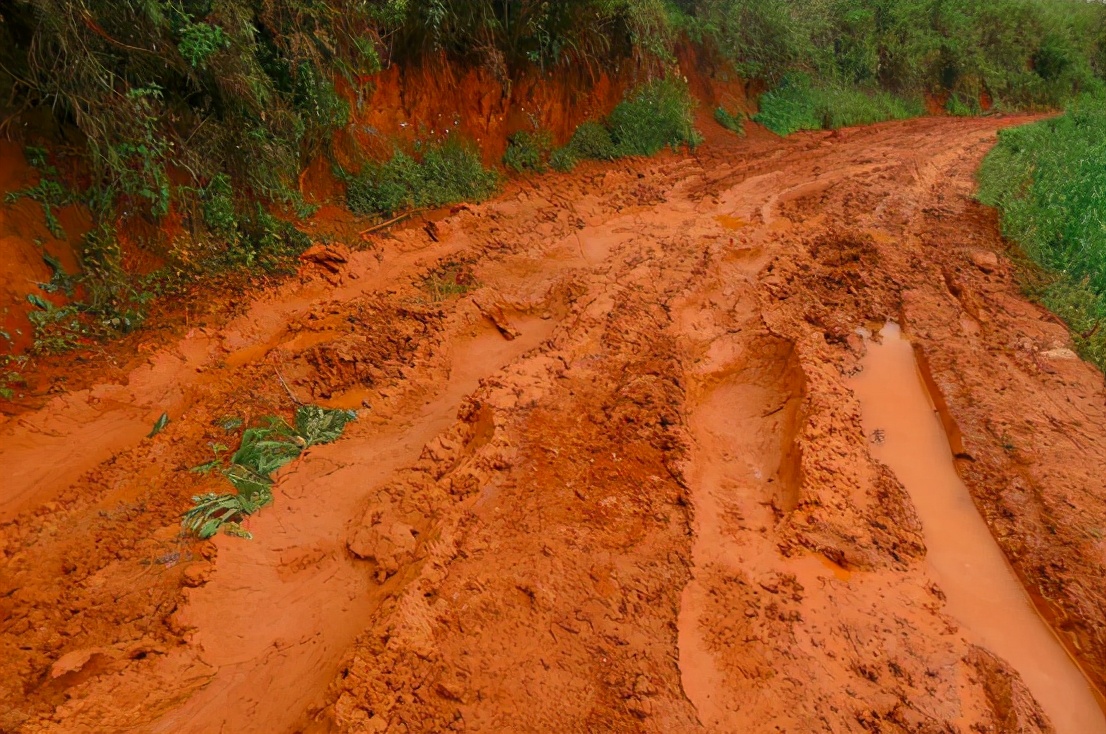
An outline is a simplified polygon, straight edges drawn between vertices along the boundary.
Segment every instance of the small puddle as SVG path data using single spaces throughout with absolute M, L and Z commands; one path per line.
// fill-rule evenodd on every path
M 862 404 L 864 431 L 873 438 L 872 454 L 894 472 L 910 495 L 923 524 L 929 567 L 947 598 L 947 612 L 960 622 L 971 640 L 1007 661 L 1020 675 L 1060 734 L 1090 734 L 1106 731 L 1106 718 L 1087 679 L 1045 621 L 1041 618 L 977 510 L 968 491 L 955 469 L 948 438 L 918 369 L 912 345 L 902 337 L 899 326 L 890 322 L 881 331 L 882 343 L 869 342 L 862 372 L 852 380 L 852 388 Z
M 730 230 L 737 230 L 749 225 L 749 223 L 745 220 L 741 218 L 729 215 L 717 215 L 715 218 L 716 222 L 724 228 Z

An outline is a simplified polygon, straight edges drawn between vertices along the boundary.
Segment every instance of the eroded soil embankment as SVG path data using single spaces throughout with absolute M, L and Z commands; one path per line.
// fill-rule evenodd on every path
M 67 487 L 40 477 L 19 492 L 15 520 L 3 527 L 0 727 L 18 731 L 444 731 L 968 731 L 1049 731 L 1048 719 L 1014 672 L 947 614 L 942 590 L 926 566 L 923 535 L 909 497 L 891 472 L 873 459 L 849 380 L 865 348 L 856 327 L 904 317 L 963 441 L 958 467 L 1004 551 L 1100 682 L 1106 668 L 1102 536 L 1106 505 L 1093 471 L 1106 447 L 1102 376 L 1070 357 L 1063 329 L 1019 297 L 990 215 L 970 200 L 972 172 L 1002 121 L 931 119 L 829 134 L 712 142 L 696 155 L 591 167 L 519 184 L 498 200 L 458 211 L 429 232 L 410 227 L 328 270 L 307 264 L 300 280 L 259 296 L 242 314 L 159 345 L 122 386 L 100 385 L 8 422 L 0 459 L 19 463 L 35 430 L 64 437 L 72 412 L 91 409 L 105 421 L 120 411 L 168 405 L 173 422 L 153 440 L 125 437 Z M 314 449 L 279 478 L 276 503 L 250 523 L 257 540 L 194 544 L 177 540 L 175 518 L 206 480 L 186 470 L 210 457 L 209 443 L 230 440 L 218 420 L 290 408 L 277 372 L 300 399 L 366 407 L 341 442 Z M 467 294 L 439 286 L 461 268 L 480 284 Z M 61 467 L 83 460 L 76 453 L 50 456 Z

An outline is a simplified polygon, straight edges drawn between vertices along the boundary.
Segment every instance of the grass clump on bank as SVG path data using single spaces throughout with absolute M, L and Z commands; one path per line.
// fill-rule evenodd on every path
M 495 172 L 484 168 L 478 150 L 456 138 L 449 138 L 444 143 L 420 146 L 414 155 L 397 150 L 391 159 L 382 163 L 368 162 L 357 175 L 342 175 L 347 184 L 347 204 L 355 213 L 388 217 L 402 210 L 444 206 L 462 201 L 476 201 L 488 198 L 498 189 L 499 177 Z
M 221 530 L 242 537 L 253 537 L 239 524 L 246 518 L 272 502 L 272 473 L 291 462 L 310 446 L 333 442 L 341 435 L 348 423 L 356 419 L 354 411 L 329 410 L 316 406 L 307 405 L 297 408 L 293 426 L 278 417 L 268 417 L 262 425 L 245 430 L 239 449 L 231 457 L 229 466 L 222 468 L 222 475 L 234 486 L 235 493 L 209 493 L 192 497 L 194 506 L 182 516 L 182 529 L 201 539 L 210 538 Z M 207 473 L 220 467 L 219 453 L 224 447 L 219 446 L 216 450 L 216 459 L 193 470 L 199 473 Z
M 714 111 L 713 116 L 716 122 L 724 128 L 741 136 L 746 135 L 743 113 L 734 114 L 730 112 L 723 106 L 719 106 Z
M 686 84 L 673 79 L 664 79 L 651 82 L 637 89 L 614 109 L 606 121 L 617 156 L 654 155 L 667 147 L 675 149 L 684 144 L 693 148 L 702 143 L 702 137 L 694 126 L 694 102 Z
M 548 166 L 560 171 L 571 171 L 580 160 L 601 160 L 608 161 L 627 156 L 652 156 L 667 148 L 676 149 L 684 145 L 693 148 L 701 143 L 702 137 L 694 125 L 694 101 L 685 83 L 672 79 L 656 79 L 636 88 L 602 122 L 590 121 L 580 124 L 566 145 L 554 150 L 547 132 L 521 132 L 514 135 L 504 159 L 504 164 L 517 171 L 544 171 Z
M 999 208 L 1004 235 L 1019 244 L 1029 259 L 1044 271 L 1026 279 L 1027 291 L 1064 320 L 1072 330 L 1074 343 L 1082 356 L 1106 371 L 1106 329 L 1102 328 L 1106 315 L 1106 99 L 1088 96 L 1060 117 L 1000 132 L 998 144 L 986 158 L 979 173 L 981 202 Z
M 506 167 L 518 173 L 529 172 L 539 173 L 545 171 L 551 163 L 551 156 L 553 152 L 553 139 L 549 130 L 539 130 L 530 131 L 523 130 L 515 133 L 508 139 L 508 147 L 503 158 L 503 162 Z
M 924 105 L 919 101 L 909 101 L 883 91 L 870 91 L 854 88 L 816 85 L 807 75 L 795 75 L 786 78 L 780 86 L 762 96 L 759 111 L 752 119 L 781 136 L 804 130 L 834 130 L 844 127 L 919 116 L 925 112 Z

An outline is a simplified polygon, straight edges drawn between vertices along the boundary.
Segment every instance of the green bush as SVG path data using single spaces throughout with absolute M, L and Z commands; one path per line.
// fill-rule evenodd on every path
M 998 144 L 986 158 L 979 172 L 979 200 L 1000 210 L 1004 235 L 1020 245 L 1028 257 L 1045 271 L 1046 277 L 1031 286 L 1030 292 L 1069 323 L 1082 355 L 1106 369 L 1106 330 L 1098 327 L 1106 316 L 1106 99 L 1088 96 L 1061 117 L 1001 132 Z
M 594 121 L 587 121 L 578 126 L 567 146 L 574 156 L 580 159 L 613 160 L 618 156 L 618 150 L 609 130 L 605 125 Z
M 696 146 L 701 142 L 701 136 L 694 126 L 693 112 L 694 103 L 686 84 L 672 79 L 652 81 L 638 88 L 612 111 L 607 121 L 607 125 L 618 155 L 654 155 L 666 147 L 676 148 L 681 145 Z
M 945 105 L 945 109 L 948 114 L 953 116 L 964 117 L 974 116 L 979 114 L 983 111 L 977 98 L 971 97 L 967 97 L 960 92 L 950 95 Z
M 836 86 L 816 86 L 806 74 L 787 76 L 780 86 L 762 96 L 759 111 L 753 119 L 779 135 L 786 135 L 802 130 L 837 129 L 848 126 L 867 124 L 893 119 L 903 119 L 924 114 L 924 106 L 919 102 L 908 101 L 886 92 Z
M 445 206 L 460 201 L 485 199 L 495 192 L 499 184 L 498 174 L 484 168 L 479 155 L 475 148 L 452 137 L 443 144 L 424 147 L 420 160 L 398 149 L 389 161 L 381 163 L 367 163 L 357 176 L 347 177 L 347 205 L 356 213 L 388 217 L 404 209 Z
M 517 172 L 544 172 L 548 166 L 553 147 L 553 141 L 551 133 L 546 130 L 524 131 L 514 133 L 509 137 L 507 149 L 503 158 L 503 162 L 505 166 Z
M 693 123 L 694 103 L 685 84 L 672 80 L 655 80 L 633 90 L 604 122 L 587 121 L 579 125 L 566 145 L 549 151 L 551 140 L 547 137 L 537 137 L 529 133 L 519 133 L 512 137 L 505 163 L 516 170 L 543 170 L 546 162 L 557 171 L 569 172 L 583 159 L 608 161 L 631 155 L 653 155 L 666 147 L 695 146 L 702 140 Z
M 555 170 L 559 172 L 569 172 L 573 170 L 579 162 L 580 158 L 570 146 L 564 146 L 554 150 L 550 156 L 550 166 Z

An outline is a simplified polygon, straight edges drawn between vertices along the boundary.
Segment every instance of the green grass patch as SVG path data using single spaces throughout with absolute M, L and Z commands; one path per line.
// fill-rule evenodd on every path
M 925 111 L 922 101 L 910 101 L 883 91 L 869 91 L 843 86 L 817 85 L 807 75 L 797 74 L 786 77 L 780 85 L 760 98 L 760 111 L 753 119 L 779 135 L 785 135 L 804 130 L 833 130 L 848 126 L 869 124 L 894 119 L 903 119 L 923 115 Z
M 329 410 L 316 406 L 299 406 L 292 426 L 279 417 L 267 417 L 262 424 L 245 430 L 239 449 L 231 456 L 229 466 L 221 467 L 220 454 L 227 449 L 221 445 L 215 448 L 216 460 L 192 469 L 198 473 L 207 473 L 218 468 L 235 489 L 234 493 L 209 493 L 192 497 L 194 506 L 182 516 L 182 528 L 188 533 L 202 539 L 210 538 L 221 530 L 246 538 L 252 537 L 241 525 L 242 521 L 273 501 L 272 474 L 295 459 L 309 446 L 333 442 L 341 435 L 348 423 L 356 419 L 356 412 L 341 410 Z
M 516 172 L 543 172 L 550 166 L 550 158 L 553 151 L 553 141 L 552 134 L 547 130 L 524 131 L 515 132 L 508 140 L 508 147 L 503 158 L 503 162 L 506 167 Z
M 633 89 L 604 121 L 587 121 L 578 126 L 568 144 L 555 149 L 551 147 L 551 137 L 546 131 L 517 133 L 511 137 L 504 164 L 517 171 L 543 171 L 547 166 L 562 172 L 570 171 L 582 160 L 609 161 L 628 156 L 652 156 L 666 148 L 677 149 L 682 146 L 695 147 L 702 141 L 702 136 L 694 126 L 694 102 L 685 82 L 673 79 L 657 79 Z
M 745 136 L 744 115 L 731 113 L 724 107 L 720 106 L 715 109 L 713 116 L 715 120 L 723 127 L 741 136 Z
M 612 137 L 610 129 L 602 123 L 594 121 L 587 121 L 578 126 L 566 147 L 579 159 L 606 160 L 613 160 L 619 156 L 619 151 Z
M 556 170 L 563 172 L 571 171 L 581 160 L 591 160 L 610 161 L 620 157 L 620 152 L 612 138 L 610 129 L 603 123 L 598 121 L 586 121 L 578 126 L 572 137 L 566 145 L 554 150 L 550 157 L 550 165 Z
M 1056 118 L 1000 132 L 998 144 L 986 158 L 979 172 L 979 200 L 1000 210 L 1003 234 L 1020 245 L 1028 258 L 1042 270 L 1024 280 L 1027 292 L 1063 319 L 1072 328 L 1074 343 L 1082 356 L 1106 370 L 1106 329 L 1101 327 L 1106 317 L 1106 100 L 1100 97 L 1080 99 L 1066 114 Z
M 694 147 L 701 143 L 702 137 L 693 125 L 694 102 L 686 83 L 673 79 L 653 80 L 638 88 L 612 111 L 606 122 L 617 156 L 652 156 L 667 147 L 675 149 L 683 145 Z
M 459 202 L 486 199 L 498 189 L 499 175 L 484 167 L 476 147 L 451 137 L 445 143 L 419 147 L 414 156 L 398 149 L 390 160 L 380 163 L 367 163 L 357 175 L 345 176 L 347 187 L 347 205 L 358 214 L 389 217 L 403 210 L 443 206 Z

